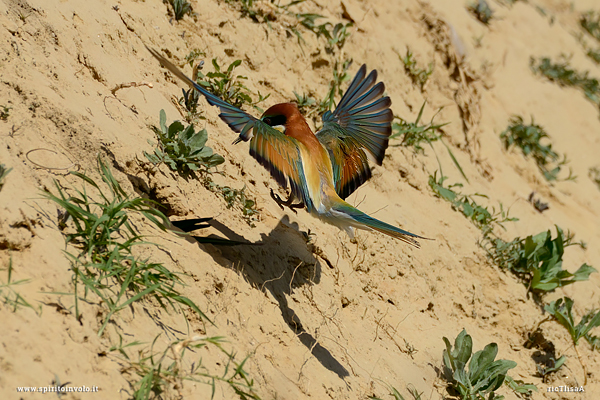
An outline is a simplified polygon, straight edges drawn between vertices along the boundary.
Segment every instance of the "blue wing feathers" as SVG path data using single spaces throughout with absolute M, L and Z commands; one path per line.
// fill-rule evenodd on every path
M 228 103 L 211 93 L 188 77 L 169 61 L 155 50 L 146 46 L 147 50 L 156 58 L 170 71 L 179 78 L 186 82 L 206 98 L 207 102 L 213 106 L 219 107 L 220 111 L 219 117 L 228 124 L 231 129 L 237 133 L 241 133 L 239 139 L 247 141 L 251 138 L 250 131 L 257 119 L 244 111 Z

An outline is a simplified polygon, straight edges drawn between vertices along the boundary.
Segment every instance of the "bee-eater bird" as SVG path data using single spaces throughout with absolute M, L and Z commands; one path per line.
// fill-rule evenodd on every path
M 420 248 L 415 238 L 425 238 L 378 220 L 362 212 L 343 200 L 372 176 L 367 157 L 372 157 L 378 165 L 382 164 L 391 131 L 392 112 L 390 97 L 383 96 L 385 88 L 382 82 L 376 83 L 378 71 L 374 70 L 366 77 L 366 65 L 361 67 L 333 113 L 327 110 L 322 117 L 323 127 L 315 135 L 294 103 L 281 103 L 268 108 L 259 119 L 228 103 L 211 93 L 188 77 L 156 51 L 148 48 L 150 52 L 165 67 L 204 96 L 209 104 L 220 108 L 219 117 L 240 136 L 233 142 L 249 141 L 250 155 L 269 171 L 272 176 L 282 187 L 287 188 L 288 181 L 291 188 L 290 198 L 284 203 L 278 196 L 273 196 L 280 206 L 304 207 L 314 216 L 347 232 L 350 237 L 354 237 L 354 229 L 375 230 Z M 292 204 L 294 197 L 301 200 L 302 204 Z

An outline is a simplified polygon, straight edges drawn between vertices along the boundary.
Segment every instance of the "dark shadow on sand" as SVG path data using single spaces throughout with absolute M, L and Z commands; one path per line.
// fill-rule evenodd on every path
M 292 224 L 285 215 L 275 228 L 267 235 L 263 234 L 260 241 L 251 243 L 217 220 L 203 221 L 219 231 L 225 238 L 218 238 L 214 235 L 208 236 L 215 239 L 228 240 L 246 244 L 231 245 L 207 244 L 201 244 L 202 248 L 221 266 L 241 272 L 246 280 L 255 288 L 262 291 L 267 291 L 277 300 L 283 319 L 300 341 L 324 367 L 338 375 L 342 379 L 350 375 L 347 369 L 303 327 L 301 320 L 288 303 L 288 297 L 292 295 L 294 289 L 307 285 L 318 284 L 321 278 L 321 264 L 308 247 L 303 235 L 299 230 L 297 224 Z

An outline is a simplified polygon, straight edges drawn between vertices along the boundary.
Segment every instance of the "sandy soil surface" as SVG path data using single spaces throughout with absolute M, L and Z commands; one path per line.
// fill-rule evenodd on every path
M 476 200 L 491 208 L 501 203 L 520 221 L 506 223 L 501 235 L 506 241 L 562 226 L 588 245 L 566 248 L 563 268 L 573 272 L 583 263 L 600 267 L 600 191 L 588 176 L 589 169 L 600 164 L 600 110 L 577 89 L 562 87 L 531 72 L 529 57 L 572 55 L 572 66 L 600 78 L 600 67 L 588 58 L 578 38 L 580 12 L 599 6 L 595 0 L 530 0 L 509 6 L 490 1 L 495 13 L 488 27 L 472 16 L 463 0 L 381 0 L 307 1 L 290 9 L 324 16 L 333 23 L 355 21 L 344 47 L 326 51 L 327 39 L 318 37 L 265 1 L 254 6 L 272 14 L 268 22 L 257 23 L 242 13 L 239 4 L 213 0 L 192 0 L 194 16 L 175 21 L 161 0 L 1 0 L 0 5 L 0 105 L 10 107 L 8 118 L 0 123 L 0 163 L 11 169 L 0 192 L 0 283 L 6 284 L 12 262 L 12 281 L 28 280 L 12 288 L 33 307 L 0 304 L 0 399 L 53 398 L 56 394 L 17 393 L 17 386 L 98 386 L 98 393 L 67 393 L 62 399 L 128 399 L 137 387 L 139 356 L 162 352 L 179 339 L 224 336 L 223 348 L 242 362 L 261 399 L 345 399 L 388 398 L 389 384 L 411 399 L 405 386 L 412 385 L 427 399 L 454 398 L 440 374 L 445 336 L 453 340 L 464 327 L 474 339 L 474 351 L 496 341 L 500 357 L 518 363 L 509 376 L 538 386 L 534 399 L 591 399 L 600 397 L 600 358 L 583 339 L 577 348 L 589 371 L 584 393 L 547 393 L 548 386 L 583 386 L 583 371 L 566 330 L 553 321 L 542 325 L 542 333 L 554 356 L 566 355 L 566 366 L 542 380 L 535 371 L 541 349 L 524 347 L 528 333 L 547 316 L 541 305 L 566 295 L 572 298 L 577 321 L 589 309 L 600 307 L 600 274 L 553 292 L 536 302 L 517 278 L 492 264 L 479 244 L 482 232 L 429 188 L 428 181 L 441 164 L 450 183 L 462 182 L 462 192 L 486 194 Z M 194 49 L 202 50 L 206 73 L 214 57 L 225 67 L 238 58 L 244 61 L 236 71 L 248 78 L 244 83 L 253 93 L 271 94 L 262 107 L 294 99 L 293 92 L 325 96 L 336 61 L 352 58 L 351 75 L 364 63 L 378 70 L 396 115 L 413 122 L 426 99 L 422 121 L 443 122 L 443 136 L 468 178 L 467 184 L 439 140 L 421 154 L 392 142 L 382 165 L 348 201 L 378 218 L 431 239 L 417 249 L 378 233 L 360 232 L 355 243 L 335 227 L 321 223 L 302 210 L 295 214 L 280 209 L 268 195 L 277 182 L 249 155 L 246 144 L 230 145 L 236 136 L 202 99 L 199 106 L 212 148 L 226 159 L 214 175 L 215 183 L 241 189 L 256 200 L 260 219 L 250 226 L 239 211 L 195 179 L 184 179 L 164 166 L 150 166 L 142 152 L 152 152 L 160 110 L 165 109 L 168 122 L 183 119 L 174 102 L 184 85 L 153 60 L 143 45 L 156 48 L 191 74 L 184 58 Z M 68 171 L 84 172 L 98 181 L 97 154 L 101 155 L 129 195 L 153 198 L 167 208 L 171 219 L 214 217 L 213 226 L 195 233 L 251 241 L 259 246 L 209 246 L 152 228 L 146 219 L 135 219 L 135 224 L 152 244 L 138 247 L 138 254 L 182 275 L 181 293 L 194 301 L 215 325 L 206 322 L 190 309 L 161 308 L 155 299 L 145 298 L 113 315 L 101 335 L 97 334 L 107 316 L 105 304 L 92 293 L 78 303 L 81 317 L 76 319 L 71 267 L 63 234 L 58 228 L 58 206 L 41 195 L 46 191 L 57 193 L 54 181 L 66 188 L 81 188 L 81 181 Z M 506 151 L 499 137 L 513 115 L 531 116 L 548 131 L 555 151 L 567 155 L 577 180 L 548 183 L 533 162 L 516 150 Z M 213 345 L 173 357 L 182 377 L 201 361 L 209 374 L 222 374 L 228 358 Z M 205 399 L 211 396 L 210 385 L 176 378 L 164 382 L 161 398 Z M 421 67 L 433 62 L 433 73 L 422 90 L 411 82 L 400 59 L 409 47 Z M 229 385 L 218 383 L 214 395 L 218 399 L 237 398 Z M 540 214 L 527 199 L 533 190 L 550 208 Z M 301 46 L 290 29 L 295 26 L 305 39 Z M 505 385 L 497 393 L 518 397 Z M 134 343 L 123 351 L 129 360 L 114 347 Z M 118 84 L 139 83 L 111 92 Z M 1 297 L 15 296 L 6 286 Z M 168 351 L 165 368 L 174 360 Z

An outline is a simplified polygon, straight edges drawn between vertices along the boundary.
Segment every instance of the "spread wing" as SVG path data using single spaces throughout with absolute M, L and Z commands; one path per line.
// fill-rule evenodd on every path
M 372 70 L 367 77 L 365 64 L 360 69 L 342 98 L 333 113 L 327 111 L 323 116 L 323 127 L 317 134 L 317 138 L 327 149 L 332 163 L 336 188 L 336 192 L 343 200 L 347 197 L 372 176 L 368 161 L 369 157 L 375 160 L 376 164 L 381 165 L 388 145 L 388 139 L 391 133 L 391 123 L 394 115 L 390 109 L 391 101 L 389 97 L 383 95 L 386 88 L 382 82 L 377 83 L 377 70 Z
M 224 101 L 208 91 L 188 77 L 183 72 L 155 50 L 146 46 L 147 50 L 166 68 L 176 76 L 188 84 L 204 96 L 209 104 L 215 106 L 219 107 L 220 111 L 219 117 L 228 124 L 233 131 L 240 134 L 234 143 L 241 141 L 248 141 L 252 136 L 252 129 L 255 123 L 259 120 L 253 116 L 234 106 Z
M 147 47 L 151 54 L 176 76 L 191 86 L 206 98 L 209 104 L 219 107 L 220 111 L 219 117 L 229 125 L 231 129 L 240 134 L 234 143 L 250 140 L 250 155 L 269 171 L 271 175 L 282 187 L 287 188 L 288 181 L 292 191 L 297 198 L 302 200 L 308 208 L 312 204 L 308 194 L 304 172 L 301 161 L 300 145 L 296 139 L 287 136 L 258 119 L 235 107 L 207 91 L 187 76 L 180 70 L 156 51 Z

